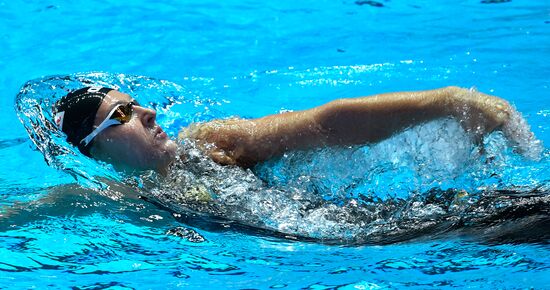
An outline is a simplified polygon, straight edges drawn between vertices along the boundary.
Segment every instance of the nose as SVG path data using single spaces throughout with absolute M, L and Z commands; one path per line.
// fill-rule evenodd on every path
M 138 117 L 141 121 L 145 127 L 147 127 L 151 128 L 155 126 L 156 118 L 156 111 L 152 109 L 146 108 L 139 106 L 134 106 L 134 110 L 138 115 Z

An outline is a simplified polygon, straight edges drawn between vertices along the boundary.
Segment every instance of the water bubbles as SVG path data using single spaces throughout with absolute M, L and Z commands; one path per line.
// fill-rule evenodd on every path
M 169 229 L 166 233 L 167 235 L 171 235 L 182 238 L 190 242 L 195 243 L 201 243 L 207 241 L 204 237 L 194 230 L 189 228 L 180 227 L 176 227 L 176 228 Z
M 486 137 L 480 145 L 473 144 L 458 122 L 451 120 L 439 120 L 411 128 L 380 143 L 346 148 L 323 148 L 309 151 L 289 152 L 278 158 L 257 166 L 253 171 L 231 166 L 221 166 L 205 156 L 192 140 L 182 139 L 179 150 L 179 160 L 165 179 L 150 172 L 132 180 L 121 176 L 109 166 L 84 157 L 64 140 L 64 135 L 53 129 L 49 108 L 54 101 L 69 90 L 91 83 L 120 88 L 144 103 L 151 103 L 159 112 L 158 122 L 174 137 L 181 127 L 197 122 L 226 116 L 217 107 L 228 105 L 228 101 L 204 97 L 205 93 L 168 82 L 137 76 L 92 73 L 42 79 L 27 83 L 18 96 L 19 115 L 33 141 L 49 163 L 83 180 L 82 184 L 95 183 L 104 178 L 116 184 L 130 183 L 141 196 L 173 213 L 172 217 L 190 225 L 214 224 L 222 228 L 240 227 L 282 234 L 286 237 L 312 238 L 335 243 L 388 243 L 414 238 L 421 234 L 435 233 L 466 224 L 480 224 L 498 213 L 528 202 L 516 192 L 527 192 L 547 182 L 548 154 L 542 155 L 543 148 L 519 113 L 514 112 L 509 123 L 502 130 Z M 252 72 L 246 79 L 260 80 L 269 87 L 303 83 L 295 88 L 343 86 L 367 81 L 374 84 L 388 79 L 357 77 L 375 73 L 388 74 L 393 65 L 389 64 L 321 67 L 301 71 L 290 67 L 287 71 Z M 199 241 L 191 230 L 184 228 L 167 233 Z M 188 82 L 199 82 L 203 91 L 212 85 L 212 79 L 187 77 Z M 519 190 L 508 193 L 508 200 L 521 201 L 505 203 L 498 191 L 517 185 Z M 523 159 L 511 150 L 506 139 L 514 140 L 513 148 L 542 163 Z M 118 201 L 124 192 L 103 187 L 103 192 Z M 149 213 L 142 218 L 151 223 L 159 223 L 164 217 Z M 422 64 L 405 60 L 400 65 Z M 499 208 L 488 206 L 498 199 Z M 539 111 L 539 115 L 546 117 L 547 111 Z
M 87 186 L 96 187 L 105 186 L 97 177 L 118 181 L 122 180 L 123 176 L 113 170 L 111 166 L 97 162 L 82 155 L 75 147 L 70 145 L 65 139 L 65 135 L 54 126 L 51 107 L 57 100 L 71 91 L 85 86 L 94 85 L 114 88 L 129 94 L 143 103 L 153 103 L 158 111 L 163 112 L 178 103 L 193 108 L 188 110 L 188 115 L 180 117 L 196 120 L 202 119 L 202 105 L 196 106 L 195 102 L 199 97 L 188 92 L 183 86 L 167 81 L 155 79 L 143 76 L 136 76 L 121 74 L 114 74 L 99 72 L 79 73 L 66 76 L 51 76 L 29 81 L 23 85 L 16 99 L 16 104 L 19 117 L 34 144 L 44 155 L 46 161 L 49 165 L 65 171 Z M 175 124 L 170 120 L 160 117 L 158 122 L 165 126 L 167 133 L 175 134 L 180 127 L 174 128 L 169 125 L 181 125 L 183 120 Z M 211 104 L 211 100 L 207 98 L 201 98 L 201 104 Z

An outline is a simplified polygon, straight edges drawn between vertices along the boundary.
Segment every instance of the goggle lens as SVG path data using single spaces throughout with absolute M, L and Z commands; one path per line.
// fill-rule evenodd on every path
M 133 112 L 133 106 L 136 105 L 134 102 L 129 102 L 129 103 L 115 107 L 104 121 L 97 127 L 88 135 L 80 141 L 85 145 L 83 146 L 88 146 L 95 136 L 96 136 L 102 131 L 111 126 L 119 125 L 127 123 L 131 120 Z
M 114 119 L 118 121 L 123 124 L 129 122 L 131 119 L 133 112 L 133 106 L 135 105 L 134 102 L 129 102 L 128 104 L 124 105 L 119 105 L 113 113 L 113 114 L 110 119 Z

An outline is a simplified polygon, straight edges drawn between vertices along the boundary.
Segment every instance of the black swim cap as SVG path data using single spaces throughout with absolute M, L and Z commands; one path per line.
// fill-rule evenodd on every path
M 55 123 L 67 136 L 67 141 L 77 147 L 85 156 L 90 156 L 90 149 L 93 142 L 91 142 L 86 146 L 81 141 L 93 131 L 95 118 L 97 112 L 105 96 L 114 89 L 102 87 L 86 87 L 69 93 L 56 102 L 53 109 Z

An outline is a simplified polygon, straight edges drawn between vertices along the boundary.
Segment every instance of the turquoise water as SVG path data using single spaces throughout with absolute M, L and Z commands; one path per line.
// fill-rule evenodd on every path
M 257 117 L 285 110 L 305 109 L 338 98 L 392 91 L 426 89 L 450 85 L 470 87 L 508 99 L 521 111 L 539 140 L 549 145 L 549 79 L 550 8 L 547 1 L 488 3 L 484 1 L 461 1 L 401 3 L 394 1 L 278 1 L 257 3 L 237 1 L 163 2 L 152 4 L 138 1 L 122 5 L 116 2 L 0 2 L 0 83 L 1 120 L 5 127 L 0 134 L 1 178 L 0 204 L 4 215 L 0 223 L 0 288 L 160 289 L 177 287 L 318 289 L 453 288 L 549 288 L 548 205 L 550 170 L 547 148 L 538 161 L 525 160 L 504 145 L 498 133 L 485 140 L 488 156 L 478 156 L 454 123 L 445 121 L 426 124 L 373 147 L 294 153 L 256 168 L 254 173 L 269 182 L 247 192 L 249 200 L 234 196 L 242 187 L 219 195 L 236 203 L 223 203 L 219 214 L 197 214 L 158 194 L 150 202 L 120 197 L 138 190 L 113 172 L 83 158 L 47 159 L 32 143 L 15 110 L 16 96 L 25 82 L 45 76 L 102 71 L 92 77 L 114 84 L 156 105 L 160 121 L 173 136 L 179 127 L 191 122 L 229 116 Z M 63 167 L 67 165 L 116 180 L 106 190 Z M 249 173 L 215 171 L 228 179 L 226 185 L 255 184 Z M 456 201 L 455 194 L 429 193 L 432 188 L 469 190 L 471 198 Z M 304 201 L 319 200 L 321 205 L 303 210 Z M 359 202 L 359 211 L 349 206 L 352 200 Z M 36 93 L 35 97 L 47 100 L 53 97 Z M 149 89 L 132 84 L 150 84 Z M 136 76 L 155 77 L 150 81 Z M 167 189 L 160 193 L 178 194 Z

